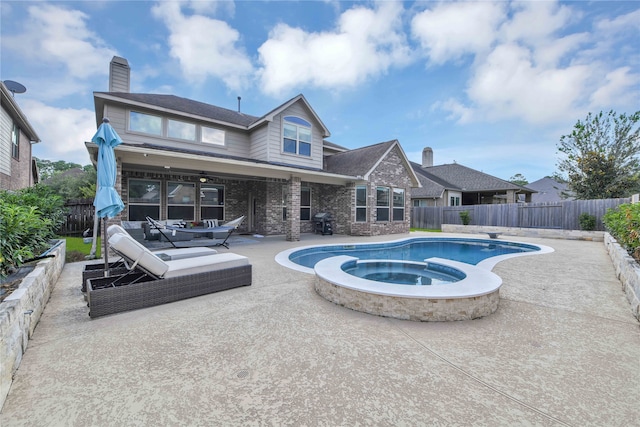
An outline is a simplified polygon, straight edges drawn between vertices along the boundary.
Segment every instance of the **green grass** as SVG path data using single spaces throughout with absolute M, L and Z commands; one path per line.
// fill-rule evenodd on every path
M 82 237 L 64 237 L 59 237 L 66 240 L 66 252 L 67 256 L 66 258 L 67 262 L 72 262 L 84 260 L 84 257 L 90 253 L 92 245 L 91 243 L 84 243 L 84 242 Z M 99 258 L 101 257 L 101 241 L 100 237 L 98 237 L 96 249 L 96 257 Z
M 433 229 L 415 228 L 410 228 L 411 233 L 412 232 L 414 231 L 431 232 L 441 232 L 441 230 L 439 229 Z

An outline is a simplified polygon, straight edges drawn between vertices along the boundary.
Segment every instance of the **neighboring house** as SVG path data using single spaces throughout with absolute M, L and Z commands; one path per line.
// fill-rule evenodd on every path
M 509 182 L 456 163 L 433 166 L 433 151 L 429 146 L 423 150 L 422 165 L 412 162 L 411 164 L 419 179 L 422 187 L 412 189 L 412 203 L 413 207 L 428 206 L 449 206 L 504 203 L 531 202 L 531 195 L 536 191 Z
M 532 203 L 550 203 L 568 200 L 573 200 L 576 198 L 571 195 L 571 192 L 566 183 L 561 183 L 549 177 L 545 177 L 526 185 L 527 188 L 537 191 L 532 197 Z
M 185 221 L 212 219 L 227 221 L 243 215 L 247 217 L 241 227 L 243 231 L 268 235 L 285 234 L 288 240 L 299 240 L 300 233 L 314 231 L 313 215 L 322 211 L 333 214 L 334 233 L 357 235 L 373 235 L 409 232 L 411 191 L 420 184 L 400 144 L 395 140 L 355 150 L 349 150 L 324 140 L 331 134 L 303 95 L 299 95 L 261 116 L 255 116 L 171 95 L 129 93 L 130 69 L 126 59 L 114 57 L 110 65 L 109 92 L 94 92 L 96 126 L 107 116 L 124 143 L 115 148 L 118 171 L 116 186 L 126 206 L 116 221 L 144 221 L 147 215 L 156 219 L 181 219 Z M 86 145 L 93 162 L 97 157 L 97 146 L 88 141 Z
M 32 186 L 38 182 L 38 173 L 35 161 L 32 157 L 32 144 L 40 142 L 40 139 L 15 100 L 13 95 L 8 89 L 3 82 L 0 82 L 0 96 L 1 100 L 0 119 L 0 189 L 15 190 Z

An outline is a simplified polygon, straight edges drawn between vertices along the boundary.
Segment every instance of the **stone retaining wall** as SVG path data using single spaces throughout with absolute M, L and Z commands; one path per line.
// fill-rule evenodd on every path
M 27 348 L 28 342 L 33 333 L 63 268 L 65 263 L 66 249 L 66 241 L 62 240 L 50 254 L 55 256 L 38 262 L 33 271 L 23 278 L 19 288 L 12 292 L 0 305 L 0 407 L 1 409 L 11 386 L 13 376 L 21 363 L 22 357 Z
M 615 239 L 615 238 L 605 231 L 604 236 L 604 243 L 611 258 L 618 278 L 622 285 L 622 289 L 625 293 L 631 307 L 632 312 L 636 318 L 640 321 L 640 266 Z
M 492 232 L 502 233 L 505 236 L 533 237 L 542 238 L 553 238 L 571 240 L 604 241 L 604 231 L 598 231 L 569 230 L 553 229 L 523 228 L 508 227 L 488 226 L 448 224 L 442 224 L 442 232 L 455 233 L 463 233 L 480 234 Z

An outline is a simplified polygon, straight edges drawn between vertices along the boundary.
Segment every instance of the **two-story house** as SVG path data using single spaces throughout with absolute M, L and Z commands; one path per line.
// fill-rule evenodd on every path
M 15 190 L 32 186 L 38 182 L 38 172 L 36 164 L 32 156 L 32 144 L 40 142 L 40 139 L 25 115 L 15 101 L 14 96 L 6 86 L 4 82 L 0 82 L 0 185 L 0 189 Z
M 351 151 L 325 140 L 331 133 L 303 95 L 298 95 L 260 117 L 172 95 L 130 93 L 130 68 L 127 59 L 114 57 L 110 64 L 109 92 L 94 92 L 96 125 L 107 117 L 124 142 L 115 149 L 118 171 L 116 186 L 126 206 L 117 220 L 133 222 L 144 221 L 147 216 L 162 220 L 200 221 L 208 219 L 229 220 L 243 215 L 247 217 L 240 230 L 267 235 L 284 234 L 288 240 L 299 240 L 300 233 L 314 232 L 313 216 L 320 212 L 332 213 L 334 233 L 357 235 L 373 235 L 409 232 L 411 188 L 421 186 L 398 140 L 389 141 Z M 88 142 L 86 146 L 94 162 L 98 153 L 95 144 Z

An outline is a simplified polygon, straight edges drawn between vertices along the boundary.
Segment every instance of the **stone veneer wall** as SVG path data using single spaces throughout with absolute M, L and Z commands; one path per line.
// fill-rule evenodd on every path
M 506 236 L 534 237 L 541 238 L 553 238 L 571 240 L 604 241 L 604 232 L 600 231 L 567 230 L 555 229 L 522 228 L 491 226 L 462 225 L 456 224 L 442 224 L 442 232 L 453 233 L 469 233 L 473 234 L 494 233 L 501 233 Z
M 615 239 L 615 238 L 605 231 L 604 236 L 604 243 L 613 263 L 617 275 L 622 285 L 622 289 L 625 293 L 630 304 L 633 315 L 640 321 L 640 266 Z
M 12 382 L 13 376 L 20 364 L 23 356 L 27 348 L 28 342 L 33 333 L 63 268 L 65 263 L 66 249 L 66 241 L 62 240 L 60 244 L 52 251 L 53 258 L 48 258 L 38 262 L 33 271 L 23 278 L 19 288 L 12 292 L 0 305 L 0 409 L 4 403 Z
M 490 315 L 497 310 L 499 303 L 499 288 L 489 294 L 475 297 L 438 299 L 399 297 L 369 293 L 338 286 L 317 276 L 315 276 L 315 291 L 324 298 L 336 304 L 358 311 L 381 316 L 414 321 L 446 321 L 469 320 Z

